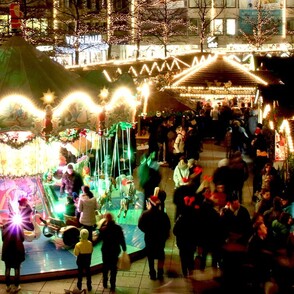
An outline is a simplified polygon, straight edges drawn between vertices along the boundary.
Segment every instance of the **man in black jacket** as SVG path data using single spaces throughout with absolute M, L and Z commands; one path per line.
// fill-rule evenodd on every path
M 107 286 L 108 278 L 109 270 L 110 272 L 110 277 L 111 291 L 115 291 L 116 284 L 117 268 L 118 258 L 122 249 L 126 253 L 126 244 L 125 239 L 122 228 L 117 224 L 115 222 L 111 213 L 106 213 L 104 217 L 105 220 L 100 229 L 100 233 L 98 238 L 98 242 L 101 241 L 103 242 L 101 249 L 102 254 L 103 268 L 103 286 L 106 290 Z
M 163 278 L 165 254 L 164 249 L 166 240 L 168 239 L 171 226 L 170 221 L 168 216 L 165 212 L 160 210 L 160 199 L 156 196 L 151 196 L 148 201 L 147 206 L 147 210 L 143 212 L 139 219 L 138 226 L 141 231 L 145 233 L 145 238 L 146 252 L 148 260 L 149 268 L 150 280 L 157 280 L 156 279 L 162 280 Z M 158 267 L 157 276 L 156 275 L 156 271 L 154 266 L 154 262 L 157 258 L 158 262 Z

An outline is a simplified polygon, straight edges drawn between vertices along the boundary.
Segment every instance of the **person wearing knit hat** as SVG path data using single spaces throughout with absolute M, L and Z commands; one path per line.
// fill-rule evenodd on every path
M 163 211 L 165 211 L 165 201 L 167 196 L 166 192 L 162 189 L 161 189 L 158 187 L 157 186 L 154 190 L 154 195 L 157 196 L 160 201 L 160 209 Z
M 81 188 L 83 185 L 83 181 L 82 177 L 79 173 L 74 170 L 74 166 L 71 163 L 67 165 L 67 167 L 66 172 L 63 174 L 61 182 L 60 190 L 60 194 L 61 196 L 65 193 L 66 193 L 70 196 L 72 196 L 72 193 L 76 192 L 79 196 L 81 189 Z
M 144 237 L 149 268 L 149 273 L 151 281 L 156 279 L 163 280 L 165 254 L 164 250 L 165 246 L 165 243 L 169 236 L 171 226 L 170 221 L 168 215 L 164 211 L 160 209 L 160 201 L 157 196 L 154 195 L 149 198 L 148 205 L 148 210 L 144 211 L 140 217 L 138 223 L 138 227 L 145 235 Z M 157 267 L 157 275 L 155 268 L 155 260 L 158 260 Z
M 157 196 L 153 195 L 154 196 L 149 197 L 149 201 L 151 205 L 155 206 L 159 206 L 159 205 L 161 202 Z
M 82 229 L 80 232 L 80 242 L 77 243 L 74 248 L 74 255 L 78 257 L 76 262 L 78 266 L 78 275 L 77 288 L 82 291 L 82 284 L 83 274 L 85 271 L 87 283 L 87 287 L 88 291 L 92 291 L 91 270 L 90 272 L 91 259 L 93 250 L 93 246 L 92 242 L 88 240 L 89 233 L 87 229 Z

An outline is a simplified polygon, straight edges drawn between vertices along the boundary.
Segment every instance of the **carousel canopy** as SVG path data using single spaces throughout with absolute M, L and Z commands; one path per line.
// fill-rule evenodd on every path
M 29 99 L 39 108 L 43 109 L 44 105 L 41 99 L 47 91 L 54 92 L 56 98 L 54 101 L 53 107 L 59 103 L 65 96 L 74 91 L 85 91 L 93 97 L 97 97 L 98 91 L 98 87 L 91 86 L 78 75 L 65 69 L 63 66 L 52 60 L 46 55 L 27 42 L 21 36 L 14 36 L 7 40 L 0 48 L 0 99 L 8 95 L 17 94 L 24 96 Z

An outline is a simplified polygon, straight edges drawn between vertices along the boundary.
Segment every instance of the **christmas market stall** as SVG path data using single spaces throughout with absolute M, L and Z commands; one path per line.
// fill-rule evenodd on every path
M 265 74 L 251 68 L 243 63 L 234 55 L 216 54 L 211 54 L 199 59 L 199 62 L 190 66 L 189 68 L 174 76 L 170 84 L 164 87 L 165 91 L 171 91 L 177 94 L 177 99 L 184 104 L 189 106 L 191 109 L 195 109 L 198 102 L 209 103 L 213 106 L 219 103 L 225 102 L 228 104 L 240 106 L 241 102 L 254 104 L 261 93 L 261 89 L 270 85 L 283 83 L 279 79 L 273 76 L 268 72 Z

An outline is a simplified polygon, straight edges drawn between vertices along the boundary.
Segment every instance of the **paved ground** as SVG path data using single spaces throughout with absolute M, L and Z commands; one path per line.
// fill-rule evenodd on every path
M 166 245 L 166 251 L 165 276 L 164 281 L 150 281 L 148 273 L 148 265 L 146 257 L 134 262 L 129 272 L 119 272 L 117 279 L 117 288 L 116 293 L 130 294 L 169 293 L 179 293 L 183 294 L 188 293 L 208 293 L 222 293 L 219 284 L 214 278 L 221 274 L 218 272 L 213 272 L 212 268 L 208 265 L 204 272 L 196 270 L 194 276 L 190 279 L 185 279 L 181 277 L 181 273 L 180 262 L 174 236 L 172 234 Z M 76 279 L 72 278 L 68 279 L 61 279 L 57 276 L 55 280 L 31 283 L 23 283 L 21 293 L 38 293 L 42 294 L 57 293 L 64 293 L 64 289 L 69 289 L 73 290 L 76 286 Z M 213 144 L 213 142 L 205 142 L 204 149 L 200 156 L 200 162 L 204 169 L 203 175 L 211 175 L 216 167 L 219 160 L 225 158 L 225 152 L 223 147 Z M 173 223 L 175 209 L 172 202 L 172 198 L 174 187 L 172 179 L 172 175 L 173 171 L 167 167 L 161 167 L 161 171 L 163 177 L 161 185 L 163 189 L 167 192 L 166 209 L 171 220 Z M 252 177 L 249 177 L 245 184 L 243 192 L 244 204 L 252 213 L 253 209 L 251 204 L 252 186 Z M 92 277 L 93 285 L 92 293 L 109 293 L 109 290 L 104 290 L 102 284 L 102 273 L 97 273 Z M 5 284 L 0 284 L 0 294 L 5 292 Z M 245 157 L 245 160 L 250 164 L 250 159 Z

